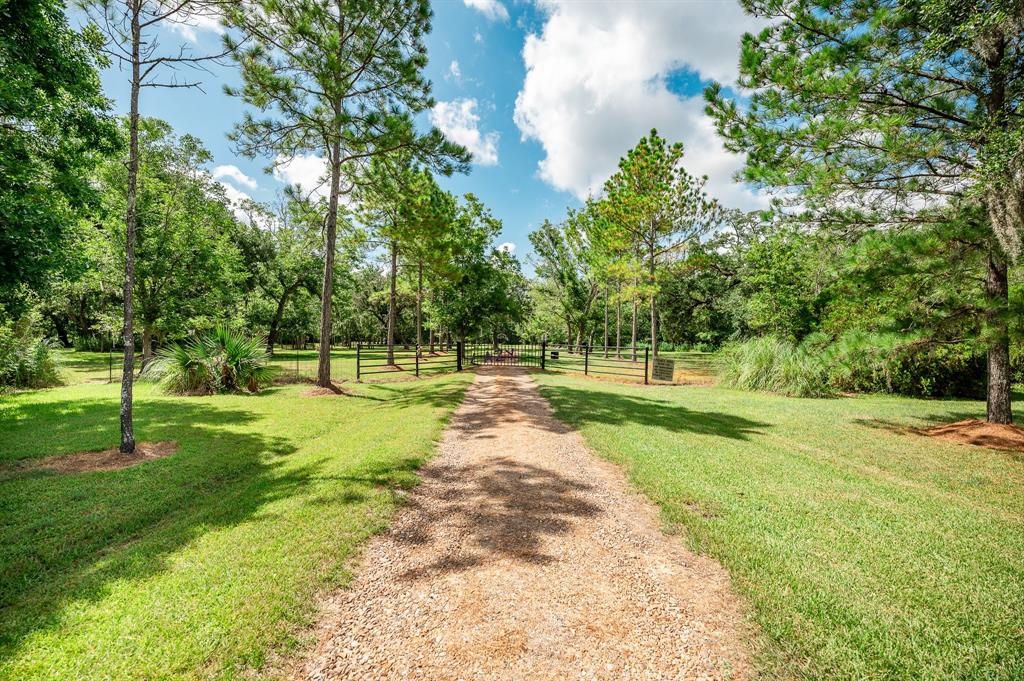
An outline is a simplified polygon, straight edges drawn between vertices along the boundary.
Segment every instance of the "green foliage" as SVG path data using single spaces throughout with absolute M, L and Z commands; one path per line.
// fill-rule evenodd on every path
M 256 392 L 270 384 L 274 369 L 268 363 L 270 358 L 265 349 L 265 338 L 246 338 L 223 327 L 219 327 L 207 335 L 182 343 L 174 343 L 158 351 L 156 358 L 144 371 L 145 375 L 158 381 L 167 392 L 177 394 L 207 394 L 235 392 L 245 390 Z
M 64 3 L 54 0 L 6 0 L 0 4 L 0 178 L 0 305 L 17 305 L 16 294 L 22 283 L 37 288 L 45 283 L 49 274 L 67 265 L 66 235 L 82 212 L 95 201 L 95 193 L 89 184 L 89 171 L 101 157 L 117 148 L 114 127 L 106 117 L 107 101 L 102 95 L 97 69 L 102 63 L 95 34 L 90 32 L 78 33 L 70 28 L 64 13 Z
M 56 385 L 60 383 L 57 343 L 42 336 L 39 330 L 39 316 L 33 309 L 16 321 L 9 319 L 0 321 L 0 389 L 9 388 L 40 388 Z
M 835 391 L 829 383 L 830 355 L 818 346 L 819 338 L 810 338 L 799 344 L 772 336 L 763 336 L 744 341 L 727 344 L 718 354 L 720 382 L 723 386 L 756 391 L 775 392 L 798 397 L 816 397 L 833 395 Z

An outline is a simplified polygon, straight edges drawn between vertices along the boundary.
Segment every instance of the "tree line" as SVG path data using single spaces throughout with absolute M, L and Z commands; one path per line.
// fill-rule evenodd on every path
M 413 119 L 434 104 L 424 70 L 431 13 L 427 0 L 318 0 L 230 2 L 187 0 L 97 0 L 81 4 L 87 23 L 81 31 L 69 26 L 64 4 L 55 0 L 14 0 L 5 4 L 0 30 L 0 157 L 5 181 L 0 184 L 0 311 L 0 349 L 15 359 L 32 353 L 18 349 L 44 332 L 85 350 L 117 345 L 123 352 L 120 451 L 134 451 L 133 383 L 138 371 L 152 361 L 156 345 L 226 326 L 265 336 L 268 352 L 283 340 L 319 342 L 318 384 L 331 385 L 330 342 L 379 338 L 391 348 L 399 341 L 429 344 L 437 337 L 462 338 L 486 325 L 519 323 L 527 287 L 516 260 L 493 245 L 502 225 L 475 196 L 455 197 L 439 188 L 435 176 L 468 171 L 471 155 L 436 129 L 420 130 Z M 309 153 L 325 159 L 326 172 L 318 187 L 291 187 L 271 205 L 232 200 L 204 167 L 213 159 L 199 138 L 180 134 L 144 110 L 140 93 L 151 88 L 196 88 L 212 63 L 236 68 L 242 85 L 226 90 L 248 106 L 229 136 L 240 155 L 267 160 L 269 170 Z M 174 24 L 220 21 L 225 31 L 221 50 L 203 55 L 171 40 Z M 128 115 L 116 117 L 100 86 L 99 70 L 115 64 L 128 77 Z
M 740 81 L 730 88 L 714 82 L 705 91 L 707 109 L 728 149 L 746 155 L 741 179 L 772 194 L 771 208 L 750 213 L 726 209 L 704 193 L 704 181 L 685 172 L 681 149 L 652 132 L 624 156 L 599 195 L 557 225 L 547 223 L 531 235 L 540 278 L 530 291 L 539 315 L 532 323 L 537 331 L 572 342 L 634 345 L 644 335 L 655 353 L 663 343 L 705 348 L 731 347 L 723 356 L 750 364 L 734 373 L 762 385 L 759 374 L 778 374 L 768 385 L 785 387 L 789 375 L 795 393 L 850 389 L 985 397 L 990 422 L 1012 422 L 1011 385 L 1021 374 L 1021 245 L 1024 205 L 1024 10 L 1019 2 L 958 0 L 839 2 L 827 0 L 743 0 L 748 12 L 766 20 L 764 30 L 743 37 L 739 54 Z M 778 344 L 757 343 L 768 336 Z

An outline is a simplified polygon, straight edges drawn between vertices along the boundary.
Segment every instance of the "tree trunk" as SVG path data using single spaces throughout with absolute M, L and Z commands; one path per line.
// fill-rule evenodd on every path
M 631 341 L 632 347 L 632 361 L 636 363 L 637 357 L 637 344 L 638 322 L 638 302 L 636 292 L 634 289 L 632 300 L 632 337 Z M 634 276 L 634 288 L 636 284 L 636 279 Z
M 989 254 L 985 289 L 988 305 L 986 316 L 987 331 L 989 335 L 989 344 L 987 356 L 987 418 L 988 422 L 1005 424 L 1012 423 L 1011 391 L 1008 321 L 1008 286 L 1007 265 L 1003 259 L 992 250 Z
M 268 354 L 273 354 L 274 348 L 277 342 L 280 326 L 287 303 L 293 293 L 297 288 L 298 285 L 284 289 L 281 297 L 278 301 L 274 317 L 270 325 L 268 333 L 266 350 Z
M 153 355 L 153 335 L 152 322 L 148 321 L 144 321 L 142 335 L 142 352 L 141 369 L 144 369 L 152 359 Z
M 655 224 L 652 219 L 651 240 L 649 244 L 649 260 L 648 265 L 651 307 L 650 311 L 651 319 L 651 357 L 657 357 L 658 351 L 658 322 L 656 304 L 656 283 L 655 260 Z
M 132 72 L 129 123 L 129 152 L 126 203 L 125 274 L 123 293 L 123 322 L 122 335 L 124 350 L 121 386 L 120 425 L 120 452 L 127 454 L 133 453 L 135 449 L 133 425 L 134 337 L 133 320 L 133 295 L 135 276 L 136 208 L 139 163 L 139 92 L 141 84 L 140 61 L 141 34 L 140 19 L 141 5 L 140 0 L 133 0 L 131 5 L 132 19 L 131 25 L 132 37 Z
M 616 310 L 616 323 L 615 327 L 616 339 L 616 357 L 621 359 L 621 319 L 622 315 L 621 294 L 621 282 L 617 281 Z
M 337 228 L 337 218 L 340 188 L 341 162 L 341 150 L 339 141 L 335 141 L 331 146 L 331 170 L 329 202 L 325 228 L 325 256 L 321 308 L 320 341 L 318 351 L 318 372 L 317 385 L 324 387 L 331 387 L 331 355 L 333 276 L 335 259 Z
M 392 240 L 390 250 L 391 256 L 390 285 L 389 304 L 387 326 L 387 364 L 394 364 L 394 341 L 397 316 L 396 306 L 397 248 L 397 241 Z
M 605 284 L 604 291 L 604 357 L 608 358 L 609 330 L 609 320 L 608 297 L 608 288 Z
M 423 287 L 423 264 L 421 260 L 418 264 L 417 296 L 416 307 L 416 339 L 417 353 L 420 353 L 423 345 L 422 338 L 422 309 Z

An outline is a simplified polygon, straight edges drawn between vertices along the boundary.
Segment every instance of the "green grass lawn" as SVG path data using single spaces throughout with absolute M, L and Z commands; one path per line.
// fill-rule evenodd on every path
M 536 374 L 561 419 L 578 428 L 598 453 L 624 466 L 633 483 L 661 506 L 666 524 L 682 531 L 691 546 L 724 562 L 749 604 L 766 640 L 760 658 L 769 678 L 792 676 L 810 679 L 1024 679 L 1024 458 L 1018 455 L 894 432 L 893 424 L 922 425 L 984 415 L 983 403 L 868 397 L 827 400 L 789 398 L 714 388 L 622 386 L 562 375 Z
M 443 425 L 471 377 L 465 374 L 385 386 L 356 386 L 357 397 L 303 397 L 307 385 L 280 386 L 254 396 L 168 397 L 146 383 L 137 385 L 136 431 L 139 441 L 177 440 L 181 447 L 175 455 L 118 471 L 58 475 L 18 465 L 28 459 L 117 446 L 118 386 L 94 382 L 0 397 L 0 679 L 25 679 L 237 677 L 261 665 L 270 650 L 288 650 L 311 615 L 317 593 L 346 582 L 346 564 L 362 540 L 384 527 L 399 498 L 395 490 L 414 483 L 416 467 L 430 454 Z M 88 381 L 98 369 L 79 356 L 78 378 Z

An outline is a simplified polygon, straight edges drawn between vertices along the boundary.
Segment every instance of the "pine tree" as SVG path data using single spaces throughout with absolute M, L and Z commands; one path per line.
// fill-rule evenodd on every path
M 786 189 L 808 216 L 854 235 L 878 228 L 909 231 L 937 224 L 964 224 L 972 236 L 982 227 L 987 236 L 977 244 L 984 258 L 983 286 L 988 300 L 983 334 L 988 342 L 988 420 L 1001 423 L 1011 422 L 1008 319 L 1008 261 L 1020 255 L 1024 202 L 1024 8 L 1017 0 L 944 0 L 840 2 L 836 0 L 746 0 L 749 12 L 768 18 L 770 25 L 757 35 L 743 37 L 739 86 L 751 94 L 742 104 L 718 84 L 707 89 L 708 108 L 730 149 L 748 154 L 744 178 L 760 185 Z M 954 238 L 949 247 L 963 245 Z
M 324 269 L 321 308 L 318 384 L 327 388 L 331 384 L 330 345 L 332 330 L 332 297 L 340 196 L 351 191 L 360 167 L 374 157 L 400 152 L 444 174 L 466 170 L 470 154 L 447 140 L 436 128 L 423 135 L 416 131 L 411 117 L 433 105 L 429 82 L 421 75 L 427 59 L 423 38 L 429 30 L 431 13 L 428 0 L 295 0 L 284 4 L 275 0 L 258 0 L 236 5 L 228 13 L 229 22 L 240 29 L 250 41 L 235 52 L 242 71 L 243 87 L 226 89 L 257 109 L 262 118 L 247 113 L 231 135 L 242 155 L 270 157 L 275 167 L 303 154 L 323 154 L 326 159 L 327 208 L 324 223 Z M 229 36 L 228 47 L 240 47 Z
M 605 199 L 602 204 L 608 220 L 630 237 L 646 266 L 646 295 L 650 301 L 650 315 L 651 351 L 656 357 L 658 336 L 657 291 L 657 269 L 660 260 L 670 254 L 681 255 L 686 245 L 709 231 L 718 221 L 720 212 L 717 202 L 707 196 L 704 189 L 708 177 L 697 178 L 689 174 L 682 165 L 683 147 L 682 142 L 670 144 L 653 129 L 619 163 L 619 169 L 605 184 Z

